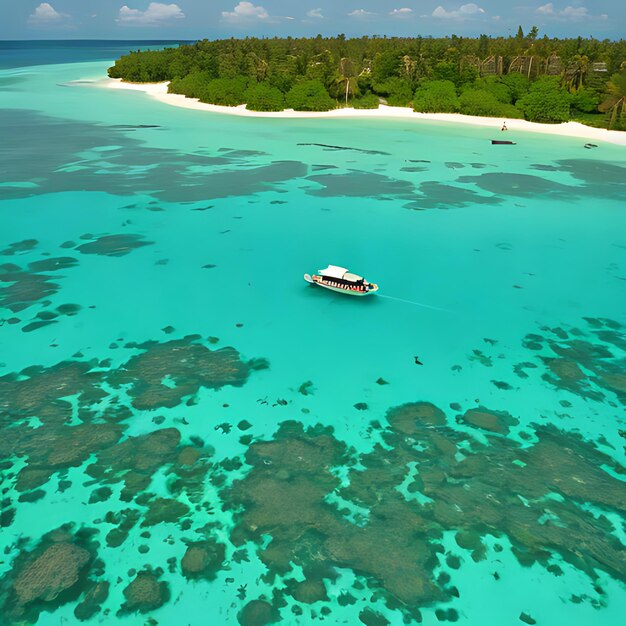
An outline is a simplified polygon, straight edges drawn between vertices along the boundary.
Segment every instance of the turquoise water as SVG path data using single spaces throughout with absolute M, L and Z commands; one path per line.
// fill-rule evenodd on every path
M 405 623 L 516 624 L 521 617 L 539 624 L 619 624 L 626 602 L 624 461 L 626 229 L 626 151 L 608 143 L 587 151 L 580 140 L 509 131 L 517 146 L 490 146 L 493 129 L 403 120 L 289 120 L 238 118 L 166 106 L 142 94 L 98 87 L 109 63 L 76 54 L 73 63 L 9 67 L 0 71 L 0 307 L 0 377 L 2 509 L 0 589 L 3 623 L 107 623 L 212 624 Z M 344 265 L 382 286 L 377 297 L 352 299 L 307 286 L 301 276 L 329 263 Z

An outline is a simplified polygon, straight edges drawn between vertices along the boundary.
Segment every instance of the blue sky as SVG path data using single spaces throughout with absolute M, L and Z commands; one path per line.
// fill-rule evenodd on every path
M 126 39 L 194 38 L 257 35 L 332 35 L 342 32 L 349 36 L 368 34 L 388 35 L 503 34 L 514 33 L 520 23 L 526 30 L 536 24 L 542 33 L 552 36 L 593 36 L 613 39 L 626 37 L 626 1 L 618 0 L 513 0 L 510 4 L 497 0 L 371 0 L 270 0 L 183 0 L 156 2 L 148 0 L 22 0 L 0 0 L 0 39 L 95 38 Z

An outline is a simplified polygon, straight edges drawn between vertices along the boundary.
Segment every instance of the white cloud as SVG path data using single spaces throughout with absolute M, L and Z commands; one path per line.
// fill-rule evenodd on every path
M 234 7 L 233 11 L 224 11 L 221 13 L 223 21 L 234 23 L 238 23 L 261 20 L 268 20 L 270 14 L 261 6 L 256 6 L 251 2 L 245 1 L 241 1 Z
M 402 8 L 394 9 L 388 14 L 392 17 L 400 19 L 411 17 L 413 13 L 412 9 L 406 7 Z
M 569 5 L 562 9 L 555 9 L 554 4 L 550 2 L 537 8 L 535 12 L 546 18 L 563 21 L 578 21 L 588 19 L 599 19 L 603 20 L 608 19 L 608 15 L 604 14 L 596 16 L 592 15 L 586 7 L 582 6 L 576 7 Z
M 42 3 L 36 7 L 33 13 L 29 15 L 28 22 L 35 24 L 45 24 L 58 23 L 68 16 L 58 12 L 54 9 L 52 5 L 46 2 Z
M 357 9 L 352 11 L 347 14 L 350 17 L 359 18 L 363 18 L 368 17 L 374 15 L 374 13 L 367 11 L 363 9 Z
M 469 3 L 460 6 L 457 10 L 446 11 L 442 6 L 438 6 L 432 13 L 432 17 L 443 19 L 462 19 L 475 17 L 486 12 L 485 10 L 474 3 Z
M 157 26 L 172 19 L 181 19 L 186 16 L 177 4 L 167 4 L 155 2 L 151 2 L 145 11 L 137 9 L 130 8 L 126 5 L 121 7 L 117 21 L 121 24 L 127 25 L 150 26 Z
M 317 9 L 312 9 L 306 12 L 306 16 L 310 18 L 317 19 L 324 19 L 324 16 L 321 8 L 315 8 Z
M 546 4 L 541 6 L 536 9 L 536 12 L 543 15 L 553 15 L 554 13 L 554 7 L 553 3 L 548 3 Z
M 585 18 L 590 16 L 586 7 L 576 7 L 568 6 L 560 12 L 560 15 L 568 19 L 578 19 Z

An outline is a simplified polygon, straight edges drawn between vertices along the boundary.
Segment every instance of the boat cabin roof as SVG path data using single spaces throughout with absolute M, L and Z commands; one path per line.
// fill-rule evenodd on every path
M 330 278 L 342 279 L 349 282 L 357 282 L 363 280 L 363 277 L 349 272 L 347 268 L 339 267 L 341 266 L 328 265 L 327 268 L 318 270 L 319 274 L 322 276 Z
M 341 279 L 348 272 L 348 268 L 339 267 L 341 266 L 328 265 L 328 268 L 318 270 L 320 275 L 328 277 Z

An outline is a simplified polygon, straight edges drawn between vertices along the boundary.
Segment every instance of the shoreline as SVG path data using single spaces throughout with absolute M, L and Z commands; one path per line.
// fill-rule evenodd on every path
M 180 94 L 169 94 L 167 90 L 169 82 L 151 83 L 131 83 L 109 78 L 101 83 L 105 88 L 129 90 L 142 92 L 165 104 L 183 108 L 215 113 L 247 117 L 293 119 L 316 118 L 381 118 L 408 119 L 462 124 L 494 128 L 499 134 L 503 119 L 499 118 L 471 116 L 454 113 L 418 113 L 407 107 L 395 107 L 380 105 L 378 109 L 364 109 L 344 108 L 323 112 L 302 112 L 289 109 L 278 112 L 260 112 L 248 110 L 245 104 L 234 107 L 207 104 Z M 559 124 L 544 124 L 517 119 L 506 119 L 508 131 L 521 131 L 563 136 L 582 139 L 602 141 L 618 145 L 626 145 L 626 132 L 608 130 L 587 126 L 578 122 L 567 122 Z

